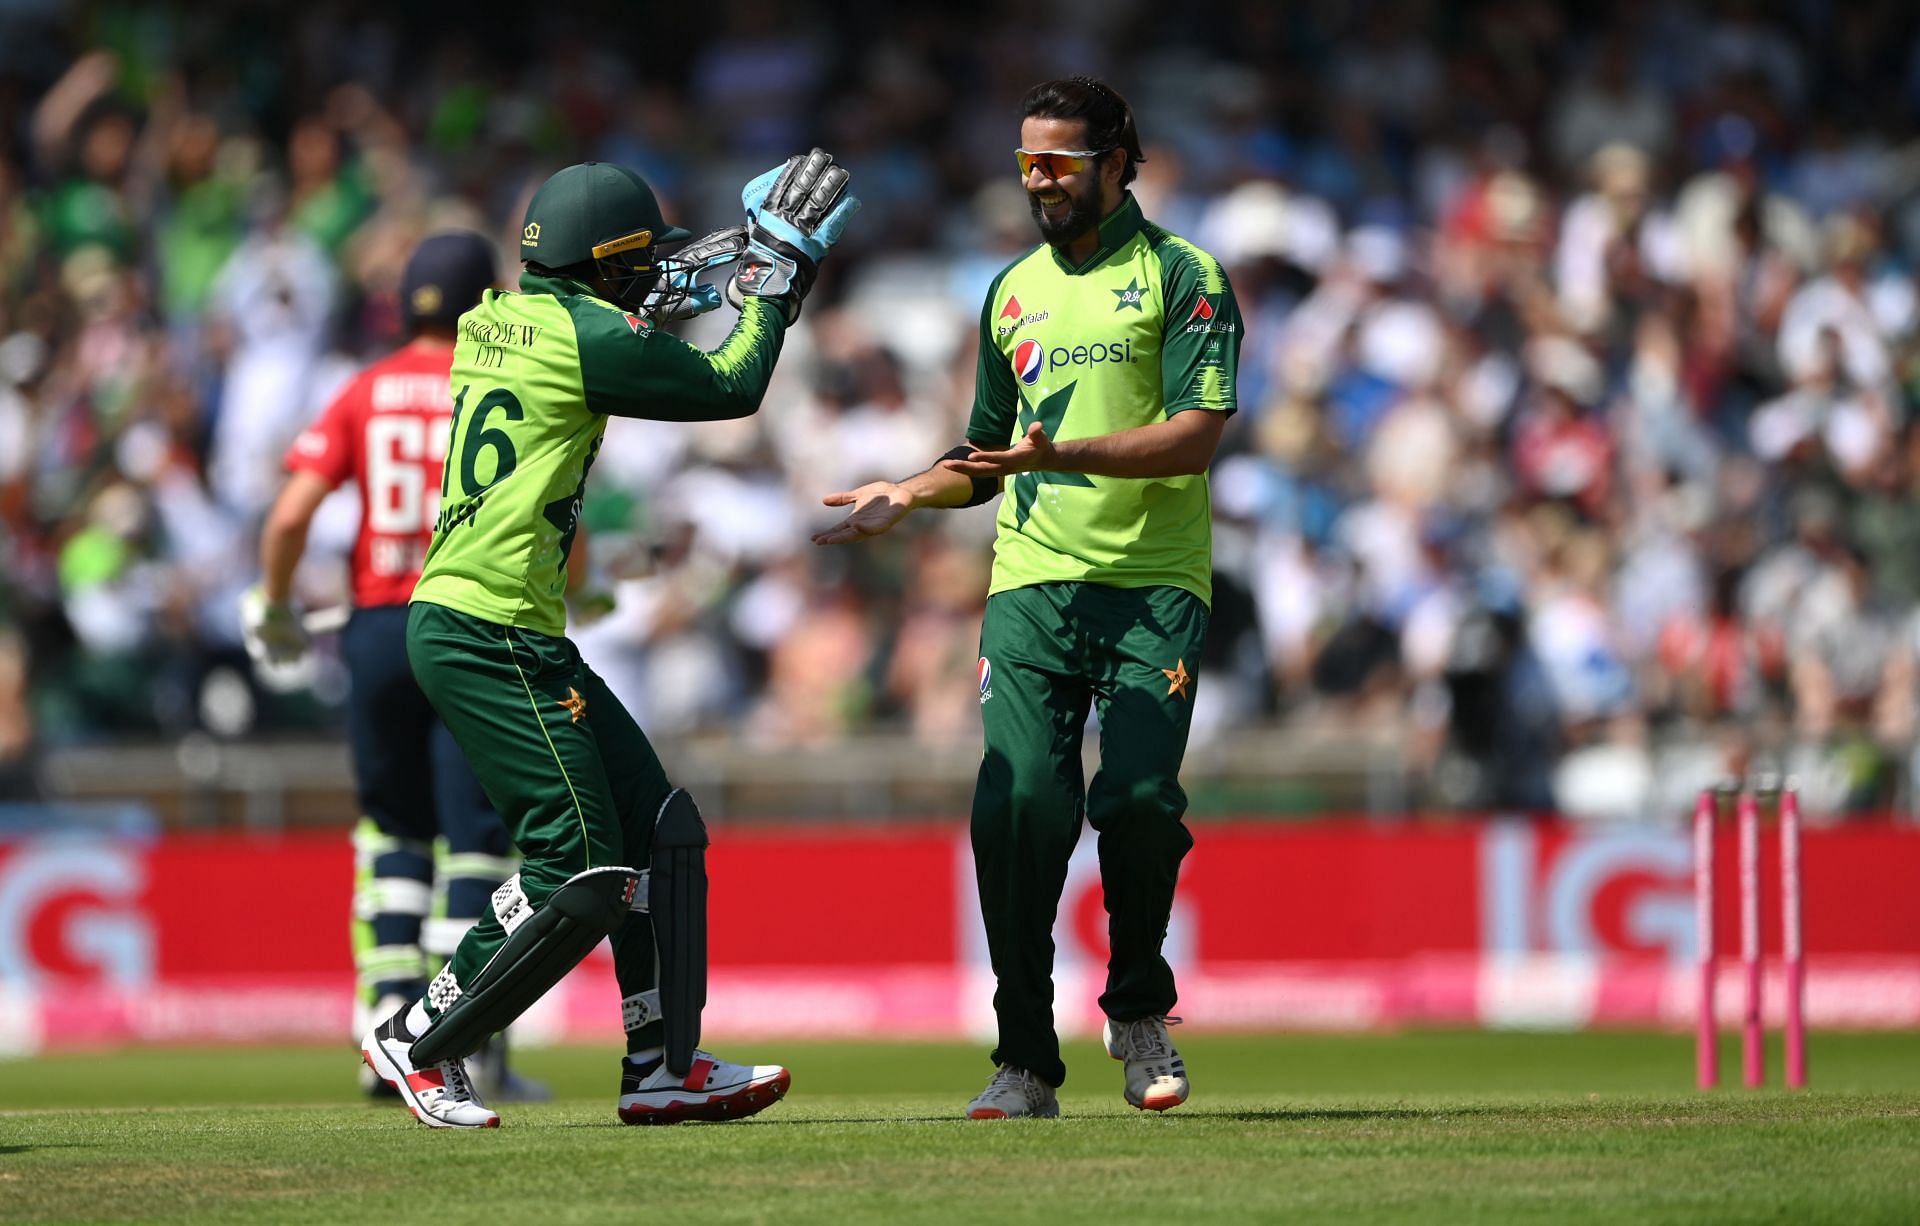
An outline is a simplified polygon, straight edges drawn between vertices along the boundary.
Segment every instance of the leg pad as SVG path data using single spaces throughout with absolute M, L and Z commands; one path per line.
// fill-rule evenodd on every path
M 630 867 L 588 869 L 568 880 L 541 906 L 502 920 L 509 930 L 508 939 L 469 985 L 465 985 L 412 1046 L 411 1057 L 417 1068 L 467 1056 L 518 1017 L 619 926 L 632 905 L 641 877 Z
M 700 1040 L 701 1016 L 707 996 L 707 877 L 704 860 L 709 840 L 704 821 L 689 794 L 676 788 L 661 806 L 654 828 L 647 905 L 653 921 L 658 957 L 660 1007 L 664 1023 L 664 1059 L 669 1070 L 682 1077 L 688 1072 Z

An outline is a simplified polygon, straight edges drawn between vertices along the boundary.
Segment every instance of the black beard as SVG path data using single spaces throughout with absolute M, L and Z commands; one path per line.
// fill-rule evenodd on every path
M 1067 216 L 1056 222 L 1050 221 L 1044 216 L 1038 195 L 1029 193 L 1029 205 L 1036 225 L 1045 241 L 1056 246 L 1068 245 L 1098 225 L 1097 199 L 1090 193 L 1084 198 L 1066 192 L 1070 207 Z

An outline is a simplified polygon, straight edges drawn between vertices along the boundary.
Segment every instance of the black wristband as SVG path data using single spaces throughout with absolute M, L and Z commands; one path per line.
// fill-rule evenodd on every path
M 996 478 L 978 477 L 971 477 L 972 491 L 968 500 L 960 505 L 966 507 L 981 505 L 995 496 L 1000 491 L 1000 482 Z M 960 444 L 946 452 L 936 462 L 948 460 L 966 460 L 975 449 L 970 444 Z

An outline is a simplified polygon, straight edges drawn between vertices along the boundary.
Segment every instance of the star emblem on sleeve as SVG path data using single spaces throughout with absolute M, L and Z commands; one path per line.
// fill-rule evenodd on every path
M 1169 682 L 1168 697 L 1178 693 L 1183 699 L 1192 700 L 1188 691 L 1193 679 L 1185 668 L 1184 659 L 1179 659 L 1174 669 L 1160 669 Z
M 578 693 L 577 689 L 570 687 L 568 698 L 559 700 L 559 704 L 571 714 L 571 723 L 577 723 L 586 715 L 587 703 L 584 697 Z

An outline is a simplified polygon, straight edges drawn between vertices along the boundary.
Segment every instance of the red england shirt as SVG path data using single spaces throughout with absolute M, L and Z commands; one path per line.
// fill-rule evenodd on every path
M 407 603 L 418 579 L 437 514 L 443 461 L 452 406 L 448 379 L 454 350 L 451 343 L 422 337 L 368 367 L 349 384 L 295 441 L 284 458 L 287 470 L 314 473 L 332 488 L 354 479 L 360 489 L 361 523 L 351 558 L 352 601 L 358 607 Z

